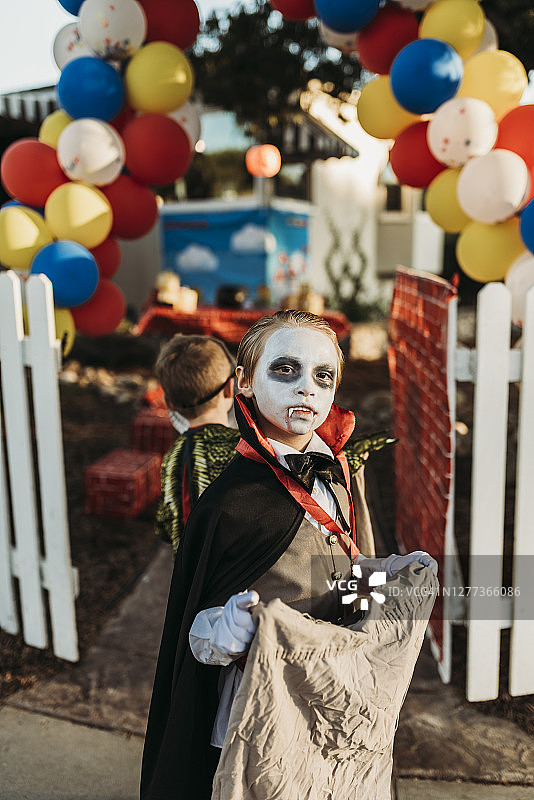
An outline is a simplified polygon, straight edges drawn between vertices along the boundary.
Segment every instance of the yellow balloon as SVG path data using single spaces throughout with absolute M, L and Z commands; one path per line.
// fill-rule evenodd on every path
M 188 59 L 179 48 L 168 42 L 157 41 L 149 43 L 138 51 L 129 62 L 125 75 L 125 82 L 128 104 L 137 111 L 167 113 L 180 107 L 188 100 L 193 88 L 193 73 Z
M 33 258 L 41 248 L 53 241 L 51 233 L 41 215 L 33 209 L 22 206 L 8 206 L 0 209 L 0 262 L 10 268 L 23 271 L 29 271 Z
M 70 182 L 58 186 L 49 196 L 45 205 L 45 218 L 49 228 L 57 239 L 65 239 L 77 242 L 89 249 L 101 244 L 107 237 L 111 230 L 113 218 L 111 206 L 103 193 L 94 187 L 81 183 Z
M 525 251 L 525 246 L 520 235 L 518 218 L 512 218 L 504 222 L 491 225 L 474 221 L 467 225 L 459 237 L 456 246 L 456 256 L 461 267 L 468 277 L 480 282 L 499 281 L 503 279 L 511 265 L 519 255 Z
M 391 89 L 389 75 L 381 75 L 367 83 L 362 89 L 357 106 L 358 120 L 363 129 L 370 135 L 380 139 L 394 139 L 406 128 L 420 120 L 420 116 L 412 114 L 404 109 L 396 100 Z
M 55 328 L 56 338 L 61 341 L 61 348 L 62 356 L 68 355 L 74 343 L 76 333 L 74 319 L 69 309 L 61 308 L 55 308 L 54 312 Z M 29 335 L 30 331 L 28 310 L 25 304 L 22 308 L 23 325 L 25 335 Z
M 56 336 L 61 342 L 62 353 L 63 357 L 67 356 L 72 349 L 76 335 L 75 322 L 72 314 L 69 309 L 63 308 L 56 308 L 54 311 Z
M 456 190 L 460 169 L 446 169 L 437 175 L 430 184 L 425 195 L 425 204 L 426 210 L 434 222 L 448 233 L 457 233 L 464 229 L 472 220 L 463 210 L 459 204 L 457 197 Z
M 516 57 L 507 51 L 500 50 L 479 53 L 466 61 L 464 65 L 464 77 L 457 96 L 474 97 L 483 100 L 488 103 L 493 110 L 498 120 L 518 105 L 528 82 L 527 74 L 523 65 Z
M 474 54 L 483 39 L 485 28 L 485 16 L 477 0 L 439 0 L 428 7 L 419 26 L 419 38 L 432 38 L 439 39 L 448 43 L 465 59 Z
M 59 138 L 62 132 L 73 120 L 62 110 L 56 110 L 46 117 L 43 121 L 40 127 L 38 137 L 40 141 L 56 149 Z

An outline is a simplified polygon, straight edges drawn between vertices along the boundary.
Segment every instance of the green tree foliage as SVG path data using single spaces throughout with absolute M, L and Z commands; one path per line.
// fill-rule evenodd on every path
M 238 195 L 252 192 L 252 176 L 246 171 L 243 153 L 237 150 L 226 150 L 209 154 L 205 153 L 196 155 L 190 168 L 185 176 L 188 199 L 200 199 L 221 197 L 228 193 Z
M 259 136 L 270 127 L 275 127 L 294 110 L 299 90 L 304 89 L 310 79 L 316 78 L 330 85 L 333 93 L 351 91 L 360 74 L 360 66 L 355 56 L 343 56 L 336 50 L 326 48 L 320 34 L 317 19 L 298 23 L 285 21 L 278 12 L 274 12 L 267 0 L 259 0 L 256 4 L 242 6 L 230 13 L 218 12 L 209 17 L 190 57 L 195 75 L 196 86 L 205 102 L 235 112 L 238 122 L 247 125 L 250 132 Z
M 500 49 L 505 50 L 515 55 L 523 64 L 527 72 L 534 69 L 534 7 L 531 0 L 482 0 L 481 5 L 487 18 L 493 23 L 497 31 Z

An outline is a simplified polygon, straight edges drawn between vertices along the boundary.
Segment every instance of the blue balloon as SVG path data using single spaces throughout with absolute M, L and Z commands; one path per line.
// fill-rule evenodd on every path
M 520 234 L 527 249 L 534 253 L 534 200 L 531 200 L 522 211 L 520 217 Z
M 80 8 L 84 0 L 58 0 L 63 7 L 63 8 L 76 17 L 79 13 Z
M 54 304 L 59 307 L 68 308 L 82 304 L 90 298 L 96 289 L 99 281 L 99 271 L 94 257 L 90 251 L 79 243 L 67 240 L 60 240 L 44 246 L 35 256 L 32 262 L 30 274 L 44 274 L 52 281 L 53 288 Z
M 109 122 L 120 112 L 124 103 L 124 88 L 120 75 L 110 64 L 96 57 L 84 56 L 73 60 L 66 64 L 62 72 L 57 85 L 57 92 L 59 104 L 70 117 L 74 119 L 90 117 Z
M 456 95 L 463 77 L 463 62 L 456 50 L 444 41 L 430 38 L 422 38 L 410 43 L 399 52 L 392 64 L 390 75 L 392 92 L 398 103 L 407 110 L 415 114 L 432 113 L 442 104 Z
M 377 13 L 379 6 L 379 0 L 315 0 L 317 15 L 326 27 L 336 32 L 347 33 L 359 30 L 369 24 Z

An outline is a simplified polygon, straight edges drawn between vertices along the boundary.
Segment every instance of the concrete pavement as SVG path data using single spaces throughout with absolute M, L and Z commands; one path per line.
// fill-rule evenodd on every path
M 534 800 L 534 788 L 530 787 L 480 784 L 460 782 L 456 781 L 450 782 L 439 781 L 396 779 L 396 800 L 450 800 L 501 800 Z
M 171 551 L 163 544 L 133 591 L 107 623 L 97 641 L 77 666 L 10 697 L 0 709 L 0 800 L 136 800 L 144 732 L 171 571 Z M 483 714 L 466 704 L 453 687 L 442 685 L 427 647 L 422 652 L 402 711 L 396 738 L 394 768 L 396 800 L 534 800 L 534 740 L 509 721 Z
M 5 705 L 0 711 L 0 797 L 4 800 L 138 800 L 139 768 L 142 751 L 142 739 L 86 726 Z

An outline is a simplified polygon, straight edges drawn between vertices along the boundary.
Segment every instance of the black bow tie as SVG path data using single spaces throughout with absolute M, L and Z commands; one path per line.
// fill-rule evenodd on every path
M 308 453 L 290 454 L 285 456 L 286 461 L 291 471 L 305 486 L 308 492 L 311 492 L 316 477 L 328 483 L 339 483 L 345 486 L 343 471 L 340 463 L 324 454 L 313 452 Z

